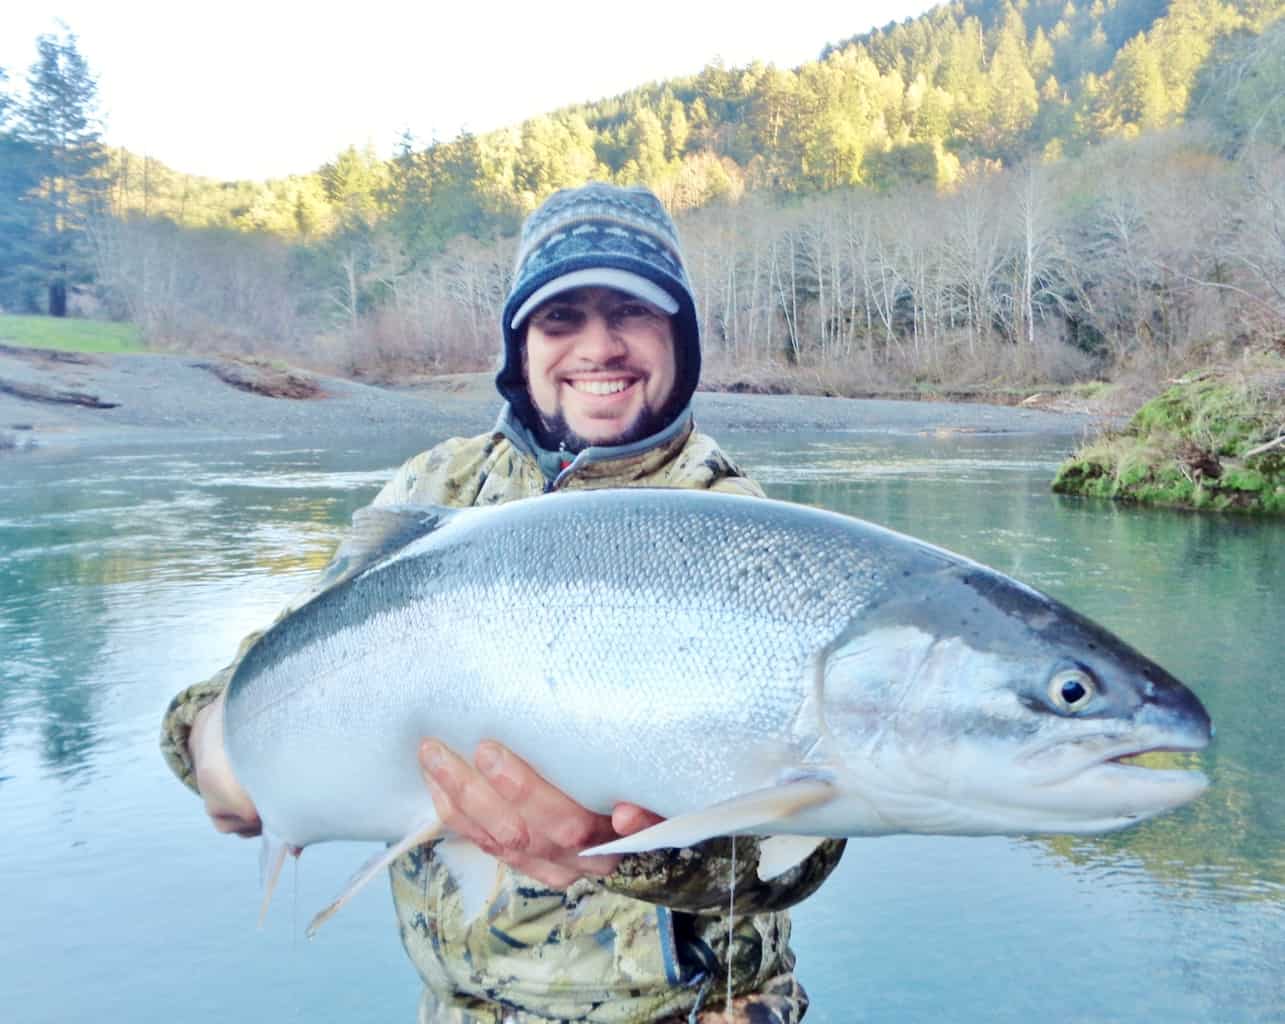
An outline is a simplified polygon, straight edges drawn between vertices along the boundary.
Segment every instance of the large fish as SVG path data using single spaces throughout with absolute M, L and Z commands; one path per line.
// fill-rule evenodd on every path
M 760 873 L 782 872 L 814 847 L 818 837 L 918 833 L 973 835 L 1100 832 L 1130 825 L 1190 801 L 1207 785 L 1201 773 L 1124 763 L 1139 752 L 1201 750 L 1212 732 L 1200 701 L 1172 676 L 1083 615 L 1008 577 L 936 547 L 850 517 L 789 503 L 690 491 L 630 489 L 557 494 L 486 509 L 395 508 L 359 512 L 324 591 L 277 624 L 249 651 L 229 684 L 224 720 L 228 757 L 271 834 L 293 849 L 335 838 L 395 843 L 357 876 L 354 887 L 407 847 L 439 833 L 416 757 L 420 738 L 435 735 L 465 756 L 484 738 L 506 744 L 584 806 L 607 813 L 618 800 L 640 804 L 670 820 L 597 851 L 627 852 L 744 833 L 783 837 L 765 844 Z M 483 902 L 496 865 L 460 839 L 438 846 L 474 906 Z

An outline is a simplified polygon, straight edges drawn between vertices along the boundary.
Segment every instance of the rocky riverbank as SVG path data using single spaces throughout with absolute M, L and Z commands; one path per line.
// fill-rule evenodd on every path
M 385 437 L 395 432 L 427 445 L 447 436 L 482 432 L 493 422 L 499 403 L 488 374 L 451 375 L 390 388 L 304 373 L 276 362 L 166 355 L 89 355 L 0 346 L 0 448 L 29 450 L 232 438 Z M 789 395 L 701 393 L 695 399 L 700 427 L 717 435 L 727 431 L 843 430 L 938 433 L 961 432 L 1013 432 L 1081 436 L 1092 421 L 1084 414 L 966 403 L 865 400 Z
M 1172 382 L 1164 392 L 1141 407 L 1122 431 L 1105 433 L 1082 448 L 1060 468 L 1052 487 L 1059 493 L 1111 498 L 1127 502 L 1195 509 L 1285 515 L 1285 358 L 1264 354 L 1238 365 L 1192 373 Z

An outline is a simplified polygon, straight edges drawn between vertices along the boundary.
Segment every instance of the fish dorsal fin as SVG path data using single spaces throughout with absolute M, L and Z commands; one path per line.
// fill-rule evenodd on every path
M 837 788 L 827 780 L 809 777 L 786 782 L 738 796 L 703 809 L 663 821 L 654 826 L 629 836 L 583 851 L 582 855 L 633 853 L 665 847 L 686 847 L 716 836 L 748 833 L 767 825 L 778 826 L 802 810 L 828 802 L 837 795 Z
M 367 506 L 354 513 L 351 527 L 317 584 L 318 592 L 351 579 L 406 547 L 410 543 L 439 529 L 462 510 L 438 506 L 389 505 L 385 506 Z
M 759 858 L 757 873 L 760 880 L 766 882 L 801 864 L 824 841 L 826 837 L 799 835 L 777 835 L 763 838 L 759 844 Z

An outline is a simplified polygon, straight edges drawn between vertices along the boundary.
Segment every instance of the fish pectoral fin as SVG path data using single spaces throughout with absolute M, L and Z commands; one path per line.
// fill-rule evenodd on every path
M 434 850 L 434 857 L 442 861 L 456 884 L 460 896 L 465 922 L 473 921 L 493 899 L 496 894 L 499 882 L 499 862 L 469 841 L 458 837 L 451 837 L 440 843 Z
M 633 853 L 665 847 L 686 847 L 716 836 L 749 833 L 765 825 L 778 825 L 804 809 L 826 803 L 838 793 L 830 782 L 815 778 L 798 779 L 738 796 L 695 812 L 668 819 L 632 835 L 583 851 L 582 855 Z
M 306 929 L 307 937 L 313 938 L 320 927 L 373 878 L 398 858 L 414 847 L 438 838 L 444 830 L 435 815 L 415 828 L 402 839 L 371 856 L 350 879 L 339 896 L 313 917 Z
M 766 837 L 759 842 L 759 859 L 757 872 L 759 880 L 766 882 L 799 865 L 816 850 L 826 837 L 799 835 L 777 835 Z

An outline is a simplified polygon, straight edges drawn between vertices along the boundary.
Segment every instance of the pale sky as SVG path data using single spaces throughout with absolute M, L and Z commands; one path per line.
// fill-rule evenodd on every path
M 739 0 L 647 0 L 607 5 L 600 0 L 449 0 L 445 3 L 395 3 L 382 0 L 337 4 L 234 0 L 193 4 L 178 0 L 4 0 L 0 14 L 0 65 L 8 74 L 8 91 L 19 90 L 35 57 L 35 37 L 67 23 L 97 79 L 106 142 L 152 156 L 179 171 L 223 179 L 259 179 L 313 171 L 348 145 L 373 144 L 380 156 L 390 155 L 398 137 L 409 128 L 421 141 L 452 138 L 465 128 L 480 134 L 571 103 L 600 99 L 648 82 L 695 73 L 718 56 L 729 68 L 758 60 L 789 68 L 817 58 L 825 45 L 933 7 L 929 0 L 802 0 L 786 5 Z

